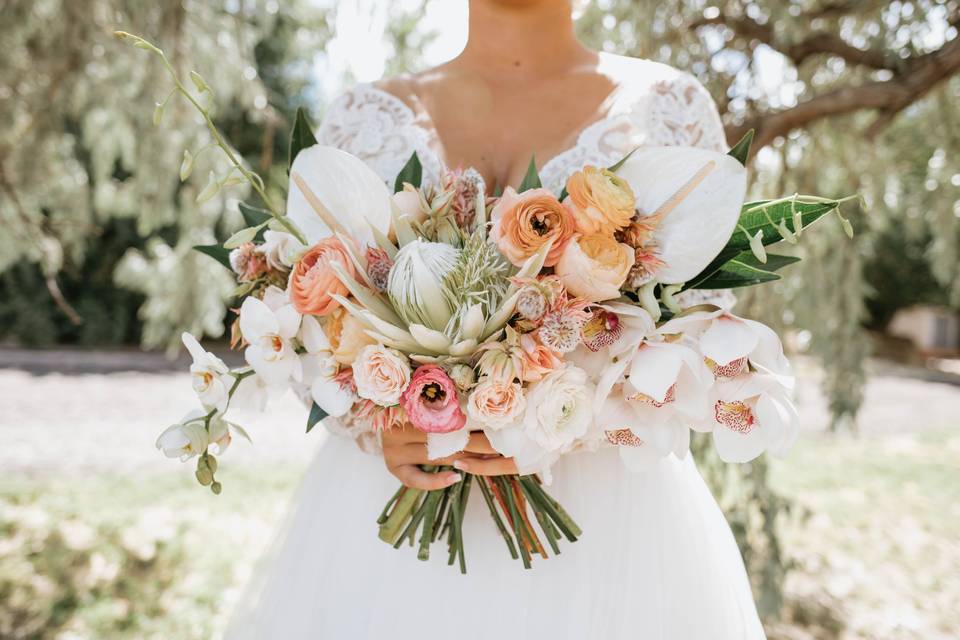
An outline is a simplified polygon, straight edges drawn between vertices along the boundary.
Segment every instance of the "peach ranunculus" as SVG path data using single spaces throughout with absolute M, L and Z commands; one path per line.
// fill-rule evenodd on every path
M 364 326 L 356 318 L 341 307 L 333 311 L 328 317 L 324 330 L 330 344 L 334 360 L 340 364 L 349 365 L 355 360 L 360 350 L 367 345 L 375 344 L 376 340 L 367 334 Z
M 496 430 L 506 427 L 521 419 L 526 405 L 522 387 L 519 383 L 503 381 L 488 377 L 478 384 L 471 393 L 467 402 L 467 413 L 469 417 L 487 427 Z
M 296 310 L 302 314 L 322 316 L 328 315 L 341 305 L 331 295 L 340 295 L 345 296 L 349 294 L 347 287 L 341 282 L 330 265 L 333 261 L 341 264 L 345 271 L 353 277 L 357 276 L 356 269 L 346 249 L 338 237 L 329 237 L 323 239 L 306 251 L 300 260 L 295 265 L 290 277 L 288 288 L 290 299 Z
M 524 333 L 519 339 L 521 354 L 520 379 L 524 382 L 535 382 L 551 371 L 561 366 L 563 362 L 558 354 L 538 340 L 535 333 Z
M 590 235 L 588 236 L 576 236 L 567 246 L 556 266 L 556 272 L 569 293 L 584 300 L 595 302 L 617 298 L 635 260 L 634 249 L 606 235 Z
M 610 170 L 587 166 L 571 175 L 566 184 L 568 196 L 563 202 L 572 212 L 578 231 L 585 235 L 601 234 L 610 235 L 628 225 L 635 212 L 635 196 L 629 184 Z
M 508 187 L 499 199 L 491 212 L 492 227 L 491 236 L 501 251 L 512 264 L 520 266 L 548 241 L 554 242 L 543 264 L 549 267 L 556 263 L 574 231 L 575 224 L 571 213 L 548 191 L 542 188 L 532 189 L 519 193 Z

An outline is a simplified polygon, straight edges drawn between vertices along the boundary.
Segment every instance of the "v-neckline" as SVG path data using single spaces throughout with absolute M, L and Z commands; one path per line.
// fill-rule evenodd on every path
M 440 153 L 428 142 L 433 140 L 444 150 L 442 139 L 431 114 L 424 108 L 421 113 L 428 120 L 429 126 L 420 123 L 418 112 L 398 96 L 371 83 L 367 83 L 367 89 L 382 96 L 389 102 L 393 104 L 409 117 L 409 126 L 417 130 L 427 142 L 426 150 L 430 152 L 438 167 L 445 169 L 449 168 L 444 155 Z M 573 144 L 554 154 L 545 162 L 539 165 L 538 172 L 542 175 L 549 173 L 549 167 L 555 163 L 560 162 L 568 155 L 577 151 L 583 144 L 586 136 L 595 129 L 607 123 L 614 117 L 612 109 L 607 109 L 606 113 L 601 117 L 591 122 L 576 132 L 576 138 Z M 604 97 L 600 104 L 604 104 L 615 100 L 622 87 L 618 85 Z M 511 185 L 488 185 L 488 189 L 497 187 L 504 188 Z M 472 167 L 461 167 L 467 169 Z

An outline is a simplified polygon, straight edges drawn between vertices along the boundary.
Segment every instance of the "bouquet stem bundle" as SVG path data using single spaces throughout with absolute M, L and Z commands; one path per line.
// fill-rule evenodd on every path
M 562 536 L 573 543 L 583 533 L 567 512 L 543 488 L 537 475 L 509 475 L 489 477 L 464 474 L 462 481 L 446 488 L 430 491 L 401 487 L 386 504 L 377 521 L 380 526 L 379 538 L 398 549 L 405 541 L 411 546 L 418 544 L 418 559 L 425 561 L 429 559 L 430 544 L 446 536 L 448 551 L 448 564 L 458 563 L 461 573 L 467 573 L 462 536 L 463 518 L 473 483 L 478 486 L 493 520 L 505 543 L 512 558 L 521 560 L 525 568 L 531 568 L 534 553 L 546 559 L 548 554 L 530 517 L 530 510 L 554 555 L 560 553 L 559 541 Z M 424 466 L 423 470 L 429 472 L 452 471 L 451 467 Z

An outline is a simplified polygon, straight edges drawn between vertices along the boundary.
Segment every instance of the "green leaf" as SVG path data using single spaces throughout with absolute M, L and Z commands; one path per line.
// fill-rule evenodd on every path
M 542 187 L 542 183 L 538 174 L 535 160 L 535 156 L 532 156 L 526 173 L 521 183 L 518 191 L 523 192 L 527 190 Z
M 422 165 L 416 152 L 414 151 L 395 179 L 394 190 L 395 193 L 402 191 L 404 183 L 408 183 L 419 189 L 422 183 Z
M 227 268 L 232 270 L 229 259 L 230 250 L 227 249 L 220 245 L 215 244 L 213 245 L 197 245 L 192 248 L 195 250 L 213 258 Z
M 788 265 L 798 262 L 800 258 L 793 256 L 789 256 L 774 254 L 767 254 L 767 263 L 761 263 L 751 252 L 747 251 L 738 255 L 693 288 L 700 289 L 727 289 L 754 285 L 779 279 L 782 277 L 774 272 Z
M 621 168 L 625 163 L 640 147 L 636 147 L 628 153 L 622 158 L 618 161 L 612 165 L 608 167 L 608 171 L 615 172 Z
M 746 166 L 750 150 L 755 133 L 755 129 L 750 129 L 730 150 L 727 154 L 738 160 L 742 165 Z
M 328 414 L 315 402 L 313 402 L 309 414 L 306 428 L 306 432 L 309 433 L 317 423 L 324 419 Z
M 258 227 L 266 223 L 271 220 L 273 216 L 267 210 L 244 203 L 240 202 L 238 206 L 245 222 L 248 227 Z M 255 234 L 254 241 L 262 241 L 266 227 L 264 226 Z
M 690 280 L 685 288 L 695 288 L 708 277 L 717 271 L 726 263 L 749 249 L 750 238 L 760 229 L 763 233 L 763 245 L 770 245 L 780 241 L 782 237 L 776 226 L 783 220 L 791 231 L 797 232 L 792 212 L 796 211 L 804 229 L 838 207 L 839 203 L 833 200 L 810 199 L 806 200 L 789 198 L 773 201 L 758 201 L 744 204 L 741 210 L 739 225 L 725 246 L 714 259 L 696 276 Z
M 288 172 L 299 152 L 306 148 L 318 143 L 307 121 L 304 110 L 301 106 L 296 112 L 293 129 L 292 129 L 289 148 Z

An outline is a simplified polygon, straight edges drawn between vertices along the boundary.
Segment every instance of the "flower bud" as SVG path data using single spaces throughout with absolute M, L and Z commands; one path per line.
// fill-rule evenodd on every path
M 762 228 L 756 232 L 756 234 L 750 238 L 750 248 L 754 255 L 761 263 L 765 264 L 767 261 L 767 255 L 762 241 L 763 237 Z
M 213 473 L 209 469 L 204 466 L 202 467 L 198 466 L 198 468 L 195 473 L 197 479 L 199 483 L 203 486 L 209 486 L 213 481 Z
M 184 149 L 183 158 L 180 168 L 179 175 L 181 181 L 185 181 L 188 179 L 192 172 L 194 164 L 194 157 L 188 149 Z
M 446 244 L 418 240 L 406 244 L 397 254 L 388 279 L 388 295 L 399 315 L 409 324 L 421 324 L 437 331 L 443 331 L 454 313 L 456 306 L 456 297 L 445 285 L 446 277 L 456 266 L 460 253 L 456 248 Z
M 798 240 L 795 234 L 790 230 L 788 225 L 786 224 L 786 220 L 784 219 L 777 225 L 777 229 L 780 234 L 784 240 L 791 244 L 796 244 Z
M 213 198 L 219 191 L 221 186 L 217 180 L 215 174 L 211 170 L 207 184 L 197 197 L 196 202 L 197 204 L 201 204 Z
M 476 380 L 476 375 L 473 367 L 463 364 L 455 364 L 450 370 L 449 374 L 454 383 L 460 391 L 465 392 L 472 387 Z
M 191 70 L 189 75 L 193 83 L 197 89 L 201 93 L 210 91 L 209 85 L 206 82 L 196 71 Z
M 153 114 L 152 122 L 154 126 L 159 126 L 162 120 L 163 114 L 164 114 L 165 102 L 157 102 Z
M 222 487 L 221 483 L 215 481 L 209 486 L 211 487 L 211 491 L 216 495 L 220 495 L 221 491 L 222 491 Z

